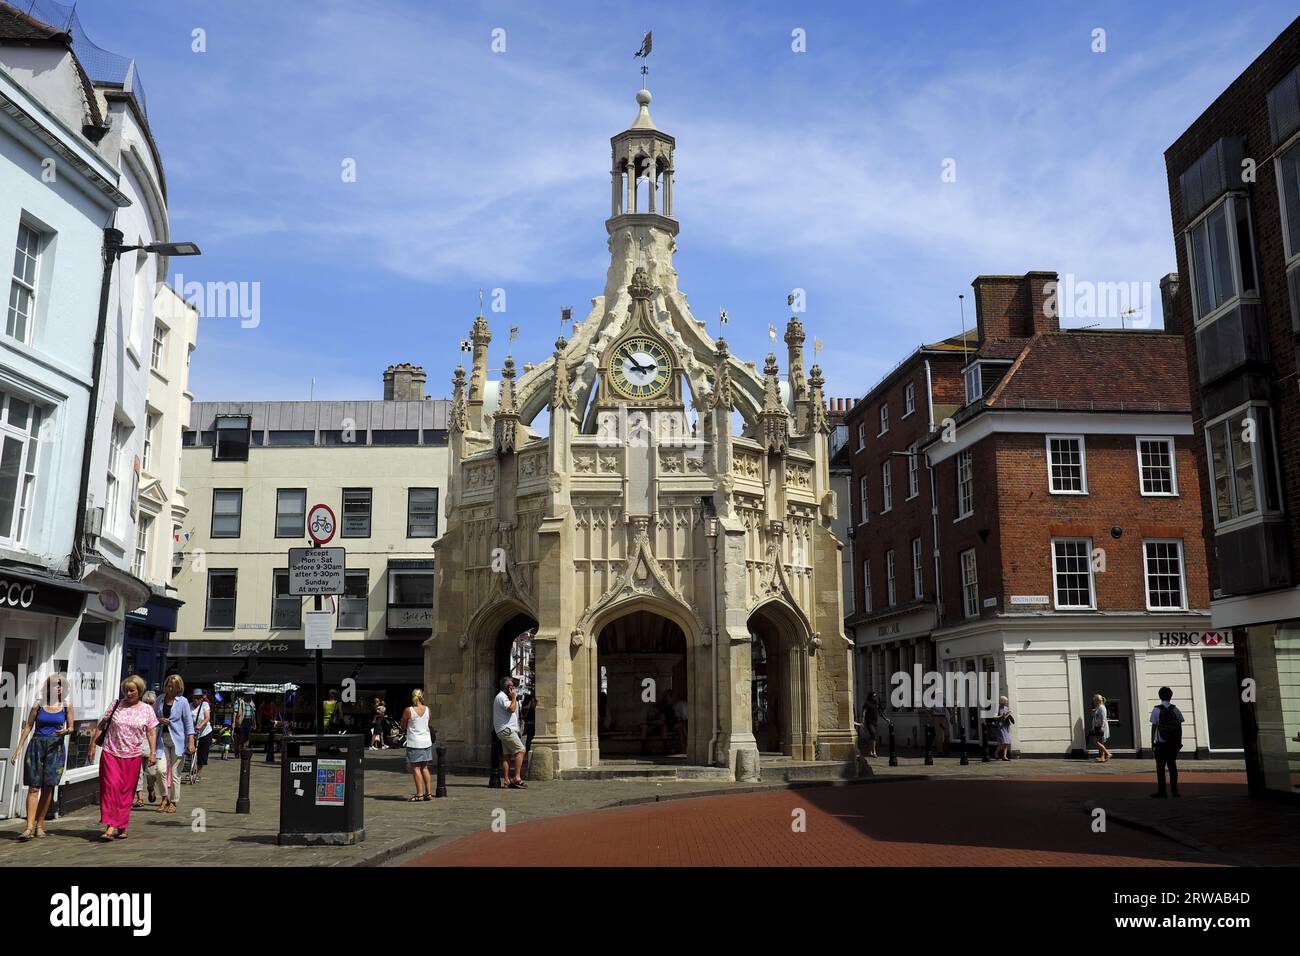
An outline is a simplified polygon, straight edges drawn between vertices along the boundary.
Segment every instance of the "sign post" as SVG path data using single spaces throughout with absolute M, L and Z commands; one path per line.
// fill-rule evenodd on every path
M 333 539 L 337 526 L 336 518 L 330 506 L 319 503 L 312 506 L 307 515 L 307 529 L 312 541 L 312 549 L 291 549 L 291 566 L 290 577 L 292 594 L 294 578 L 292 567 L 292 550 L 309 551 L 319 549 Z M 315 693 L 316 697 L 315 718 L 316 735 L 322 735 L 325 731 L 324 719 L 323 674 L 323 649 L 318 645 L 314 651 L 315 663 Z M 322 611 L 322 600 L 323 592 L 318 588 L 313 592 L 314 600 L 314 610 L 318 612 Z M 342 549 L 327 549 L 331 551 L 342 551 Z

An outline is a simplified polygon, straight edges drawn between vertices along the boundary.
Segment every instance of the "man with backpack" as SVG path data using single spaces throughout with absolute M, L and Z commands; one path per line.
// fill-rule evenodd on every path
M 1182 744 L 1182 725 L 1184 717 L 1177 707 L 1172 704 L 1172 691 L 1168 686 L 1159 688 L 1160 703 L 1153 709 L 1150 719 L 1158 785 L 1158 791 L 1150 795 L 1154 798 L 1166 798 L 1169 793 L 1175 798 L 1179 797 L 1177 774 L 1177 756 Z M 1166 766 L 1168 770 L 1169 788 L 1166 792 Z

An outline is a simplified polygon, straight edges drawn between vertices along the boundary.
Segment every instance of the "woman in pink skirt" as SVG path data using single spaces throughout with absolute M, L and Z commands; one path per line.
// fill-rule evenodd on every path
M 121 697 L 110 705 L 99 725 L 103 735 L 101 743 L 104 751 L 99 770 L 101 822 L 106 828 L 100 839 L 105 842 L 126 838 L 132 799 L 139 773 L 143 743 L 148 740 L 147 761 L 151 767 L 156 763 L 156 734 L 157 718 L 154 709 L 141 701 L 146 686 L 140 676 L 132 675 L 121 684 Z M 87 755 L 93 763 L 96 748 L 93 739 Z

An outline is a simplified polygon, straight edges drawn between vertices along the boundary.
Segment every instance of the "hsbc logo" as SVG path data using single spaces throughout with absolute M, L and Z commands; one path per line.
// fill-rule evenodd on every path
M 1229 648 L 1233 646 L 1233 639 L 1230 631 L 1209 630 L 1204 632 L 1176 631 L 1160 632 L 1152 637 L 1150 643 L 1151 647 L 1182 647 Z

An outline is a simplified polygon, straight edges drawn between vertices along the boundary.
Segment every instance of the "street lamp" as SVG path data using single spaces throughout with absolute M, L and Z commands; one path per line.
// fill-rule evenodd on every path
M 90 395 L 83 446 L 83 455 L 77 511 L 76 515 L 72 562 L 78 578 L 84 569 L 86 511 L 95 425 L 95 412 L 99 403 L 102 364 L 113 266 L 119 257 L 127 252 L 140 250 L 166 256 L 200 256 L 201 251 L 195 242 L 156 242 L 139 245 L 123 245 L 124 234 L 116 228 L 107 227 L 104 231 L 103 262 L 99 311 L 92 358 Z

